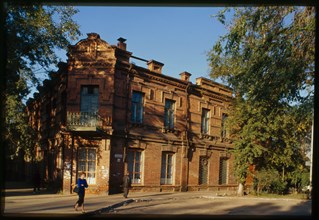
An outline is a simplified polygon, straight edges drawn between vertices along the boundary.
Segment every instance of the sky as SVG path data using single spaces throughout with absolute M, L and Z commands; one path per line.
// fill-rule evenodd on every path
M 178 78 L 180 73 L 186 71 L 192 74 L 190 79 L 194 84 L 197 77 L 205 77 L 209 78 L 209 66 L 207 53 L 213 46 L 220 36 L 226 33 L 225 27 L 212 16 L 222 9 L 217 7 L 141 7 L 133 6 L 129 7 L 109 6 L 77 6 L 78 12 L 73 18 L 79 24 L 81 35 L 78 40 L 87 38 L 87 33 L 98 33 L 102 39 L 112 45 L 117 45 L 117 39 L 121 37 L 126 39 L 127 50 L 133 53 L 132 55 L 148 60 L 155 60 L 165 64 L 162 70 L 163 74 Z M 140 66 L 146 67 L 146 63 L 132 58 L 129 60 Z M 67 60 L 66 51 L 60 51 L 59 55 L 64 62 Z

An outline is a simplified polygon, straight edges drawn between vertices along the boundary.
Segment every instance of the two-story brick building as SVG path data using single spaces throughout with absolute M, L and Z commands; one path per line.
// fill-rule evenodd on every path
M 67 63 L 60 63 L 58 72 L 51 74 L 51 80 L 45 80 L 43 85 L 28 103 L 28 110 L 30 122 L 38 133 L 36 151 L 36 156 L 41 165 L 42 177 L 53 182 L 59 182 L 64 192 L 71 192 L 71 184 L 75 182 L 80 172 L 86 172 L 89 185 L 89 194 L 102 192 L 117 193 L 121 191 L 120 185 L 125 170 L 128 170 L 132 181 L 133 190 L 148 191 L 225 190 L 231 190 L 237 186 L 232 170 L 233 156 L 227 151 L 233 147 L 223 124 L 232 96 L 231 89 L 203 77 L 197 78 L 194 85 L 190 80 L 191 74 L 187 72 L 180 73 L 180 79 L 174 78 L 162 73 L 163 64 L 154 60 L 145 60 L 135 56 L 126 49 L 125 39 L 119 37 L 117 45 L 110 45 L 93 32 L 88 37 L 69 47 Z M 134 65 L 131 59 L 137 59 L 146 63 L 145 67 Z

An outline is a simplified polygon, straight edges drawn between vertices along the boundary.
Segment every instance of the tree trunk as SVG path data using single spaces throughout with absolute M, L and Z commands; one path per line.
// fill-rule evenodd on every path
M 237 194 L 239 196 L 243 196 L 244 194 L 244 184 L 243 183 L 239 183 Z

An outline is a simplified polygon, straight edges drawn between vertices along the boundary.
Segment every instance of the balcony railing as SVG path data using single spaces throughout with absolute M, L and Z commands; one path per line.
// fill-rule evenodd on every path
M 102 118 L 101 116 L 96 113 L 92 112 L 67 112 L 67 128 L 68 130 L 79 131 L 96 131 L 97 129 L 101 130 L 105 130 L 107 126 L 110 126 L 112 122 L 111 117 Z

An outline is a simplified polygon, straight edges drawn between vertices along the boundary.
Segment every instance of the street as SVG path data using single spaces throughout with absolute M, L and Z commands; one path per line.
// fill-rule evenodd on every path
M 148 200 L 146 199 L 131 203 L 125 206 L 122 206 L 111 211 L 110 214 L 137 214 L 174 215 L 249 215 L 274 215 L 285 216 L 304 215 L 306 216 L 311 214 L 311 201 L 305 201 L 290 200 L 274 199 L 250 198 L 219 197 L 213 196 L 205 196 L 191 197 L 183 196 L 181 197 L 173 197 L 162 199 Z
M 281 216 L 311 218 L 311 200 L 285 199 L 271 199 L 250 197 L 222 196 L 213 191 L 182 192 L 177 192 L 173 193 L 167 192 L 130 192 L 127 199 L 123 198 L 122 194 L 108 195 L 107 194 L 93 195 L 88 194 L 85 198 L 85 205 L 86 213 L 76 212 L 73 207 L 78 195 L 73 194 L 71 195 L 53 194 L 42 192 L 39 194 L 32 194 L 32 189 L 24 189 L 24 191 L 20 190 L 12 193 L 7 192 L 4 209 L 2 213 L 4 217 L 25 216 L 47 216 L 51 217 L 58 216 L 109 217 L 115 216 L 119 217 L 123 216 L 128 217 L 132 217 L 136 216 L 143 217 L 179 216 L 188 217 L 195 215 L 216 217 L 217 216 L 264 216 L 262 217 Z

